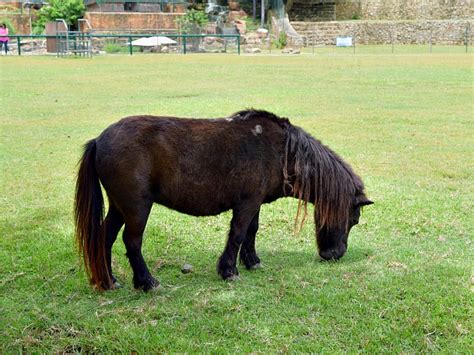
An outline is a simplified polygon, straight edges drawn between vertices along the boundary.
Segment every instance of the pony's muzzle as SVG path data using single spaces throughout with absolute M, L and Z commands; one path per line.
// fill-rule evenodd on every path
M 325 250 L 319 251 L 319 254 L 322 260 L 326 261 L 330 261 L 331 260 L 335 261 L 339 259 L 345 254 L 346 250 L 345 246 L 344 248 L 332 248 Z

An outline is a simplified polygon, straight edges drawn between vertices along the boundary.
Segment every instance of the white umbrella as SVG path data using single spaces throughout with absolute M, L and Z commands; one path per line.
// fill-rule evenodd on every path
M 149 47 L 165 45 L 172 44 L 176 44 L 177 42 L 176 41 L 164 36 L 154 36 L 152 37 L 146 37 L 140 38 L 131 42 L 132 45 L 134 46 Z

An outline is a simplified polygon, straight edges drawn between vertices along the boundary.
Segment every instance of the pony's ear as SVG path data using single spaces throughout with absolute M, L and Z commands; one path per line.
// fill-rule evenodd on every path
M 374 204 L 374 202 L 370 200 L 362 193 L 356 197 L 356 206 L 362 207 L 365 206 Z
M 358 203 L 359 206 L 365 206 L 374 204 L 374 202 L 368 199 L 362 199 L 364 200 L 360 200 Z

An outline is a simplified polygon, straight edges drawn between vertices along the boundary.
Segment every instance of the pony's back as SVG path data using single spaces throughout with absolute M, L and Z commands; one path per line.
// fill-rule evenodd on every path
M 140 116 L 128 117 L 109 127 L 97 138 L 97 164 L 99 177 L 110 196 L 121 199 L 129 193 L 147 194 L 155 202 L 185 213 L 195 215 L 213 215 L 232 208 L 242 200 L 248 197 L 268 200 L 282 196 L 282 158 L 285 147 L 285 131 L 279 123 L 264 116 L 255 115 L 246 119 L 239 116 L 222 119 L 182 119 L 170 117 Z M 136 191 L 138 185 L 141 191 Z

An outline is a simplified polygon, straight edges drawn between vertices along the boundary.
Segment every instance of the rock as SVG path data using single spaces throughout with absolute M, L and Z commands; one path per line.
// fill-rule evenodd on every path
M 268 30 L 264 28 L 259 28 L 258 30 L 257 28 L 257 33 L 260 38 L 265 38 L 268 34 Z
M 181 271 L 183 274 L 187 274 L 193 272 L 193 266 L 190 264 L 184 264 L 181 269 Z
M 240 8 L 239 2 L 237 1 L 228 1 L 228 4 L 229 10 L 234 11 L 238 11 Z
M 252 45 L 257 45 L 261 44 L 261 40 L 258 34 L 256 33 L 248 33 L 244 38 L 244 43 Z
M 242 35 L 244 35 L 246 32 L 246 22 L 244 20 L 240 20 L 236 19 L 235 21 L 234 19 L 234 23 L 237 28 L 238 32 Z
M 247 13 L 245 11 L 241 10 L 237 11 L 229 11 L 228 15 L 228 19 L 229 21 L 233 21 L 237 19 L 242 19 L 247 17 Z
M 261 53 L 261 52 L 260 48 L 258 48 L 246 47 L 245 49 L 245 53 Z
M 298 49 L 288 48 L 286 48 L 282 50 L 282 54 L 300 54 L 300 50 Z

